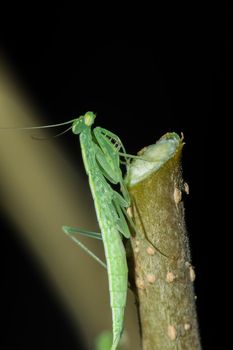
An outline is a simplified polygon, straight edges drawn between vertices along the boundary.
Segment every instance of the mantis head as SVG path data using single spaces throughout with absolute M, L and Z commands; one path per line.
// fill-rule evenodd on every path
M 96 116 L 93 112 L 88 112 L 83 116 L 78 117 L 80 118 L 75 119 L 72 126 L 72 130 L 74 134 L 78 134 L 82 132 L 86 127 L 90 127 L 94 122 L 94 120 Z

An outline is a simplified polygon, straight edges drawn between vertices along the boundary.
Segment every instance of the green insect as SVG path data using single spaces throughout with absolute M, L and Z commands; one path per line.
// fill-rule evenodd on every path
M 63 231 L 76 243 L 103 266 L 107 269 L 109 283 L 110 301 L 112 312 L 112 317 L 113 339 L 111 350 L 116 350 L 123 330 L 124 314 L 128 285 L 128 272 L 125 249 L 123 244 L 122 237 L 129 238 L 130 232 L 128 222 L 134 227 L 132 220 L 127 214 L 126 210 L 130 207 L 130 197 L 124 181 L 120 167 L 120 156 L 125 157 L 126 165 L 128 164 L 128 157 L 134 157 L 126 154 L 124 146 L 118 136 L 107 130 L 99 127 L 92 129 L 95 118 L 94 112 L 87 112 L 85 115 L 73 120 L 64 123 L 39 127 L 25 128 L 19 129 L 35 129 L 52 127 L 72 123 L 71 127 L 74 134 L 79 135 L 82 155 L 83 160 L 86 172 L 88 176 L 98 221 L 100 227 L 101 233 L 91 232 L 77 228 L 66 226 L 62 227 Z M 102 239 L 106 258 L 106 265 L 75 237 L 77 233 L 90 237 L 98 239 Z M 111 186 L 111 184 L 120 186 L 121 194 L 114 190 Z
M 125 249 L 122 240 L 122 235 L 127 238 L 131 237 L 127 222 L 125 218 L 126 209 L 130 206 L 130 198 L 127 190 L 125 186 L 120 168 L 120 148 L 125 154 L 125 150 L 118 136 L 105 129 L 98 127 L 92 130 L 91 127 L 94 122 L 95 116 L 92 112 L 88 112 L 84 115 L 73 121 L 72 130 L 74 134 L 79 134 L 82 154 L 84 165 L 88 176 L 98 221 L 100 228 L 101 234 L 89 232 L 66 226 L 63 227 L 64 232 L 70 235 L 74 241 L 80 245 L 81 244 L 73 234 L 79 232 L 95 238 L 102 239 L 103 241 L 107 266 L 112 314 L 113 341 L 111 350 L 115 350 L 118 344 L 123 330 L 124 312 L 126 301 L 128 282 L 128 272 Z M 117 192 L 111 187 L 109 183 L 120 185 L 122 195 Z M 94 256 L 86 247 L 82 247 L 91 255 Z M 95 260 L 99 260 L 95 255 Z M 105 263 L 99 262 L 103 265 Z

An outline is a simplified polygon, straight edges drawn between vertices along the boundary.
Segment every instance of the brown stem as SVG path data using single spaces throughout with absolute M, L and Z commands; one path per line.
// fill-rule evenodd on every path
M 183 182 L 180 163 L 183 143 L 176 133 L 168 133 L 158 143 L 142 150 L 140 154 L 143 158 L 150 160 L 150 162 L 135 160 L 132 164 L 127 175 L 128 185 L 133 201 L 132 212 L 138 231 L 131 240 L 133 255 L 131 263 L 133 262 L 136 293 L 139 307 L 139 314 L 142 336 L 143 350 L 162 350 L 179 349 L 196 350 L 201 349 L 198 330 L 193 283 L 195 276 L 194 270 L 190 262 L 190 254 L 184 219 L 184 208 L 182 200 L 182 192 L 188 193 L 188 185 Z M 156 167 L 148 170 L 151 166 L 153 161 Z

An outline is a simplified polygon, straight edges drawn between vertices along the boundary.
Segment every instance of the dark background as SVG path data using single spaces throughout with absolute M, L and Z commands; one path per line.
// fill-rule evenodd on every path
M 221 308 L 218 297 L 221 291 L 216 278 L 215 253 L 225 255 L 219 248 L 217 241 L 219 233 L 215 231 L 214 220 L 208 209 L 212 204 L 209 196 L 210 184 L 208 171 L 209 157 L 209 141 L 212 129 L 225 116 L 226 102 L 229 98 L 229 68 L 232 63 L 231 8 L 225 4 L 219 8 L 197 7 L 158 9 L 133 9 L 127 14 L 124 8 L 119 10 L 112 5 L 112 9 L 84 10 L 65 7 L 23 9 L 6 12 L 1 32 L 1 51 L 43 116 L 45 124 L 69 120 L 89 110 L 97 113 L 96 123 L 119 134 L 128 152 L 134 154 L 144 146 L 155 142 L 160 136 L 169 131 L 184 132 L 186 144 L 183 157 L 184 179 L 190 184 L 190 195 L 186 202 L 186 216 L 191 245 L 193 264 L 197 272 L 196 293 L 201 336 L 204 349 L 213 349 L 223 321 L 217 316 Z M 69 319 L 54 298 L 39 271 L 16 238 L 15 231 L 2 213 L 2 218 L 8 235 L 1 235 L 1 265 L 3 269 L 2 281 L 1 320 L 5 325 L 1 341 L 1 349 L 10 349 L 16 345 L 25 349 L 31 348 L 29 333 L 38 340 L 40 348 L 84 349 L 84 345 L 78 345 Z M 60 139 L 69 155 L 81 163 L 75 138 L 70 133 Z

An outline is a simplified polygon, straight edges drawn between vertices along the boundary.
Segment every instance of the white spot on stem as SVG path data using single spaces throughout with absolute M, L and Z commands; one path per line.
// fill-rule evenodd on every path
M 189 274 L 191 282 L 195 282 L 194 281 L 196 277 L 196 275 L 193 267 L 191 266 L 189 266 Z
M 173 341 L 175 340 L 177 336 L 177 332 L 175 327 L 173 325 L 169 325 L 167 331 L 168 337 L 171 338 L 169 339 Z
M 168 283 L 172 283 L 174 281 L 175 277 L 174 273 L 172 272 L 167 272 L 166 279 L 166 280 Z
M 153 284 L 156 280 L 156 276 L 153 274 L 147 274 L 146 278 L 149 283 Z
M 184 326 L 185 331 L 186 331 L 190 330 L 191 326 L 189 323 L 185 323 Z
M 175 187 L 173 195 L 176 206 L 177 206 L 178 202 L 179 204 L 182 198 L 182 192 L 176 187 Z
M 187 195 L 189 194 L 189 186 L 187 182 L 185 182 L 184 185 L 184 190 Z
M 148 255 L 149 255 L 153 256 L 155 253 L 155 249 L 154 248 L 149 246 L 146 250 Z

